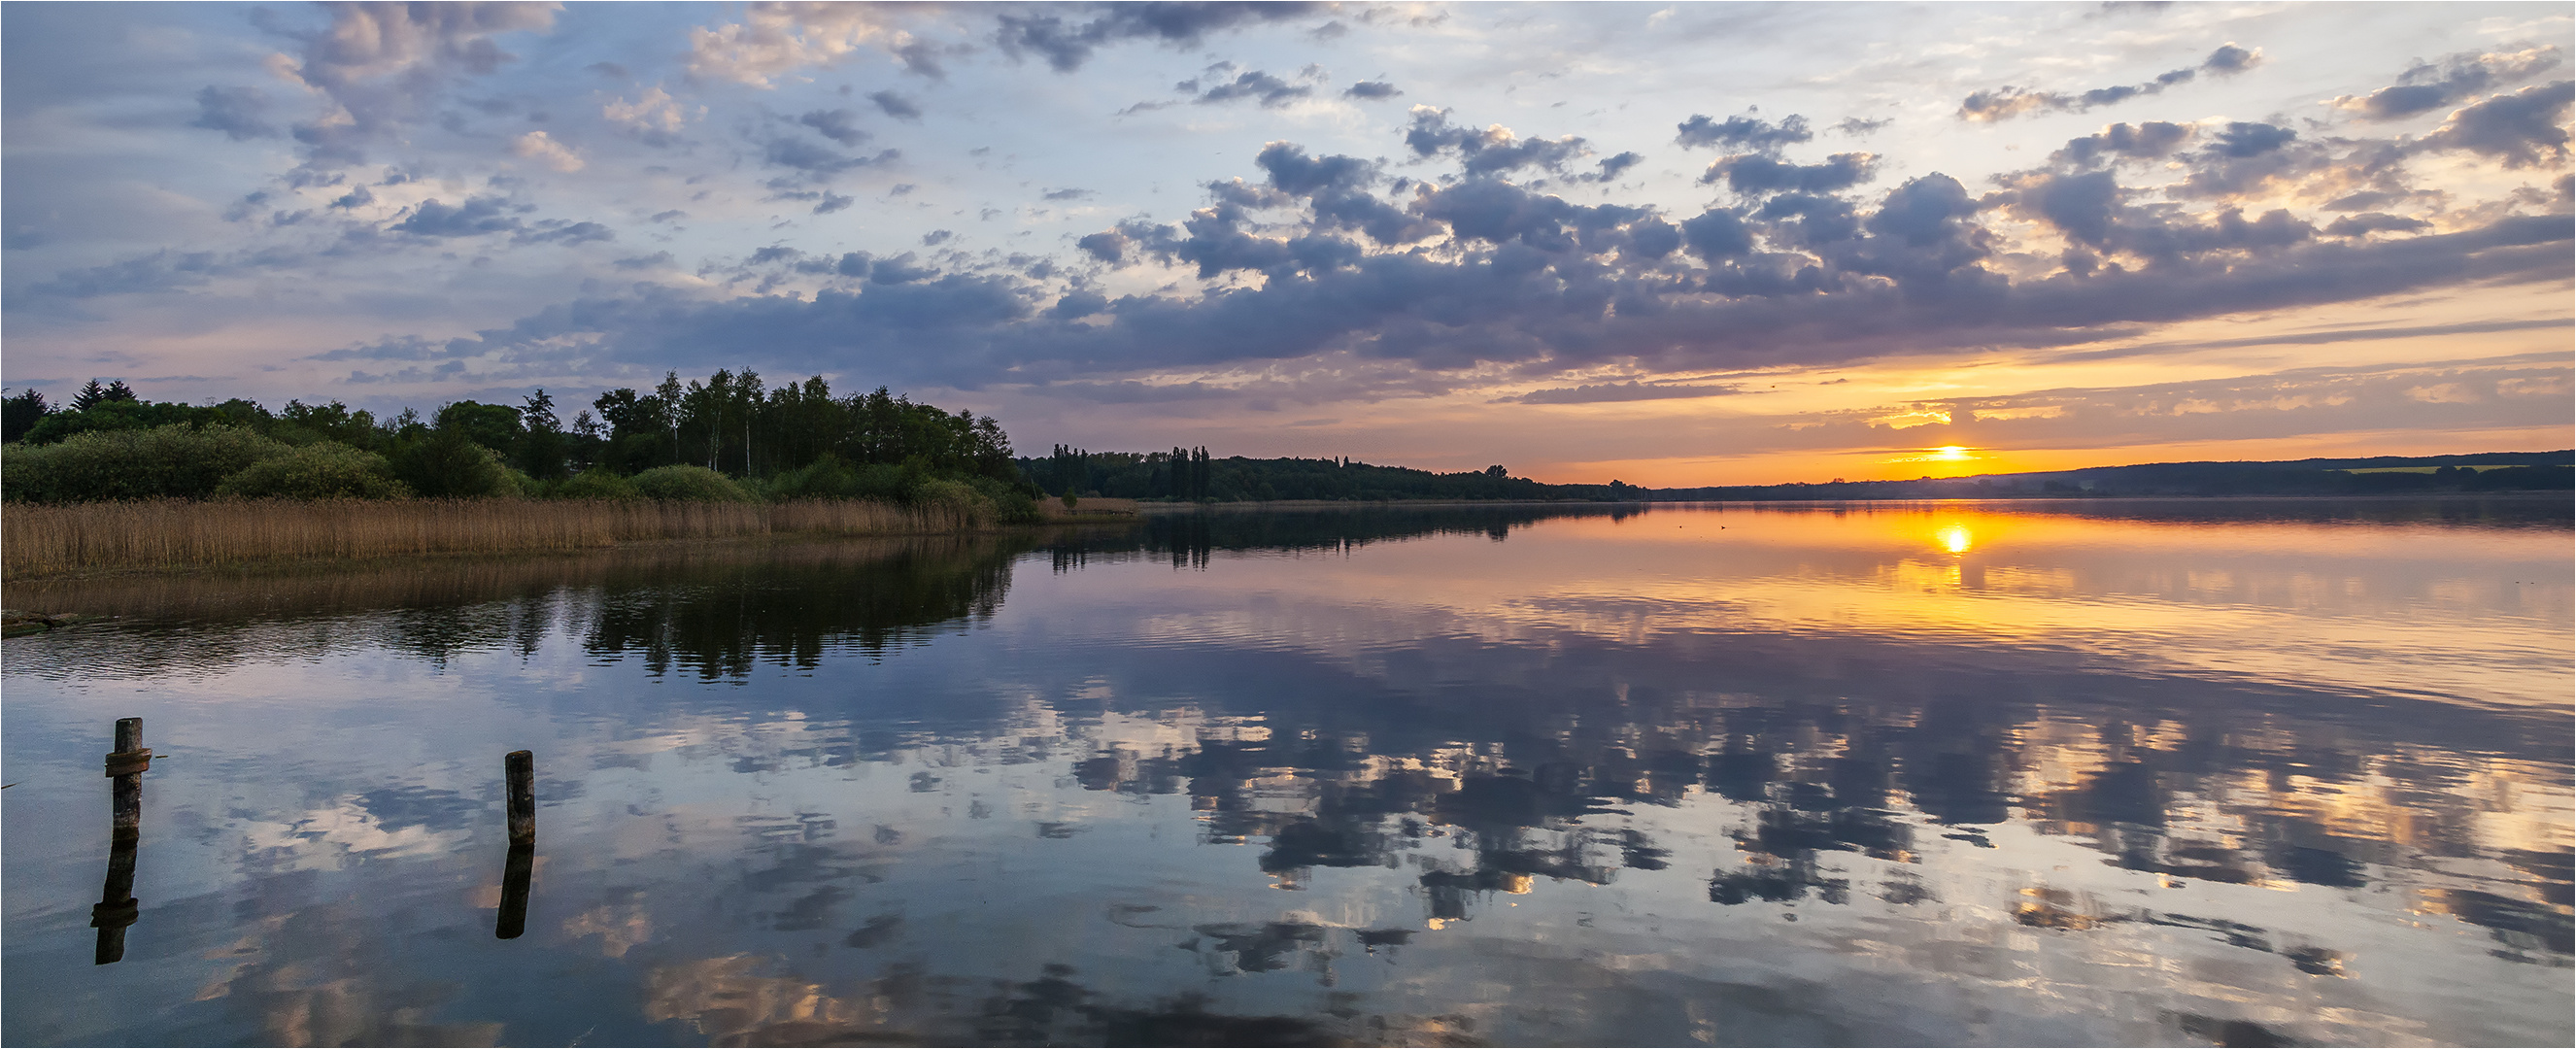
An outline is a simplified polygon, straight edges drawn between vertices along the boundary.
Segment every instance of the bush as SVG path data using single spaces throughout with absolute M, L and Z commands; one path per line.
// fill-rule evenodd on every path
M 522 490 L 496 453 L 472 441 L 459 430 L 433 430 L 401 445 L 389 458 L 393 476 L 424 498 L 469 498 L 519 495 Z
M 254 498 L 325 499 L 334 498 L 388 499 L 410 496 L 411 488 L 394 478 L 386 457 L 328 441 L 301 447 L 279 457 L 259 462 L 230 476 L 217 489 L 218 494 Z
M 589 470 L 557 484 L 549 494 L 552 498 L 602 500 L 638 500 L 644 498 L 643 494 L 631 480 L 604 470 Z
M 13 445 L 0 458 L 0 494 L 11 500 L 60 503 L 158 498 L 204 498 L 214 494 L 225 479 L 258 463 L 289 454 L 290 446 L 241 428 L 218 425 L 195 429 L 181 423 L 149 429 L 103 430 L 74 434 L 50 445 Z
M 633 486 L 647 498 L 668 501 L 743 502 L 753 501 L 751 494 L 722 474 L 704 467 L 689 465 L 672 465 L 644 471 L 631 479 Z

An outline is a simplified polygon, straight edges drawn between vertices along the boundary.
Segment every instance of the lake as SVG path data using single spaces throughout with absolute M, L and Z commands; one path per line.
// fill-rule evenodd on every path
M 2576 561 L 2567 500 L 1394 508 L 1152 515 L 1135 525 L 934 540 L 639 547 L 576 555 L 10 585 L 9 607 L 116 617 L 5 643 L 4 1037 L 9 1044 L 2391 1044 L 2568 1044 L 2571 1040 L 2571 710 Z M 120 958 L 98 965 L 111 807 L 100 758 L 122 716 L 145 719 L 142 821 Z M 502 755 L 534 751 L 538 834 L 521 913 L 509 903 Z

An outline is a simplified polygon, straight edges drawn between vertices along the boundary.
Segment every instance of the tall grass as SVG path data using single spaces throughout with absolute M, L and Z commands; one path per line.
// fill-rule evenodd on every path
M 199 567 L 283 560 L 342 560 L 439 554 L 572 550 L 635 541 L 780 535 L 895 535 L 958 532 L 987 527 L 993 522 L 983 508 L 940 502 L 913 505 L 853 500 L 814 500 L 773 504 L 562 500 L 477 499 L 471 500 L 257 500 L 223 501 L 156 500 L 62 505 L 9 504 L 0 514 L 0 574 L 12 580 L 102 570 Z

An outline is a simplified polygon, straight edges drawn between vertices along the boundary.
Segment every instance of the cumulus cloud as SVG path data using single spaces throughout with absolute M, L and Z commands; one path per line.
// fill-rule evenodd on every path
M 2372 121 L 2398 120 L 2457 104 L 2493 87 L 2508 86 L 2555 68 L 2561 63 L 2561 50 L 2554 45 L 2531 47 L 2509 52 L 2464 52 L 2451 55 L 2437 62 L 2418 62 L 2400 75 L 2396 83 L 2362 96 L 2338 96 L 2336 104 Z
M 530 131 L 512 140 L 511 151 L 515 156 L 539 161 L 559 172 L 568 173 L 579 171 L 585 166 L 585 161 L 570 147 L 553 139 L 546 131 Z
M 1755 195 L 1779 192 L 1830 193 L 1849 188 L 1870 179 L 1876 157 L 1864 152 L 1832 154 L 1824 164 L 1802 165 L 1780 161 L 1758 154 L 1732 156 L 1713 162 L 1699 180 L 1703 185 L 1723 181 L 1738 194 Z
M 1748 150 L 1766 154 L 1775 154 L 1785 146 L 1813 140 L 1813 133 L 1805 117 L 1793 114 L 1775 125 L 1752 116 L 1737 116 L 1718 121 L 1704 115 L 1694 115 L 1677 126 L 1678 132 L 1675 142 L 1685 147 L 1711 147 Z
M 279 129 L 266 121 L 265 114 L 269 107 L 268 96 L 254 87 L 221 87 L 209 85 L 200 90 L 197 97 L 201 113 L 189 126 L 224 132 L 233 141 L 278 136 Z
M 462 76 L 489 74 L 513 58 L 493 38 L 512 33 L 551 29 L 556 5 L 549 3 L 460 2 L 436 4 L 344 4 L 331 7 L 331 24 L 317 33 L 276 25 L 267 13 L 254 14 L 274 32 L 303 42 L 301 56 L 279 60 L 278 70 L 327 98 L 331 105 L 320 117 L 293 126 L 293 137 L 307 145 L 314 165 L 334 165 L 360 162 L 367 142 L 427 113 L 441 90 Z
M 1230 80 L 1216 79 L 1201 89 L 1201 79 L 1194 79 L 1176 84 L 1176 90 L 1198 93 L 1192 100 L 1195 104 L 1218 104 L 1239 100 L 1253 100 L 1265 108 L 1276 108 L 1312 96 L 1313 86 L 1304 84 L 1295 84 L 1263 71 L 1246 70 Z
M 2231 76 L 2260 65 L 2260 53 L 2231 44 L 2222 45 L 2196 66 L 2168 71 L 2145 83 L 2100 88 L 2074 93 L 2027 90 L 2009 85 L 1972 94 L 1963 100 L 1956 114 L 1961 120 L 1995 121 L 2035 112 L 2080 112 L 2137 98 L 2159 94 L 2171 87 L 2193 81 L 2204 73 L 2215 76 Z
M 1432 157 L 1447 153 L 1459 157 L 1462 169 L 1469 175 L 1494 175 L 1532 167 L 1563 174 L 1568 163 L 1590 152 L 1584 138 L 1570 135 L 1554 139 L 1520 138 L 1499 123 L 1480 130 L 1450 125 L 1449 110 L 1417 105 L 1411 112 L 1412 120 L 1404 141 L 1418 157 Z
M 690 113 L 659 85 L 645 91 L 633 101 L 614 99 L 602 105 L 602 117 L 614 126 L 658 141 L 680 132 L 690 118 Z M 696 111 L 702 115 L 705 109 L 702 105 Z
M 408 210 L 399 220 L 388 226 L 389 231 L 427 237 L 448 238 L 475 236 L 497 232 L 515 232 L 523 228 L 522 221 L 510 214 L 507 201 L 498 197 L 485 196 L 469 198 L 462 204 L 451 206 L 436 198 L 426 200 Z
M 892 90 L 883 90 L 870 93 L 867 97 L 887 116 L 901 120 L 916 121 L 924 114 L 917 100 Z
M 908 51 L 929 62 L 934 54 L 906 31 L 892 24 L 895 10 L 874 5 L 769 0 L 748 5 L 741 22 L 691 29 L 687 69 L 694 78 L 734 81 L 759 88 L 775 88 L 778 78 L 806 67 L 829 67 L 871 48 L 902 56 Z
M 1218 3 L 1097 5 L 1098 16 L 1089 19 L 1071 18 L 1039 8 L 1022 8 L 998 16 L 994 42 L 1012 57 L 1037 56 L 1061 73 L 1079 69 L 1101 47 L 1132 40 L 1153 41 L 1181 47 L 1197 47 L 1208 33 L 1246 25 L 1300 19 L 1329 9 L 1328 5 L 1291 0 L 1275 3 Z
M 848 364 L 924 383 L 1109 382 L 1163 368 L 1266 367 L 1291 360 L 1368 360 L 1417 368 L 1427 390 L 1499 369 L 1524 377 L 1828 364 L 1878 356 L 2080 344 L 2164 324 L 2490 282 L 2567 281 L 2576 226 L 2566 215 L 2507 215 L 2437 233 L 2405 217 L 2355 217 L 2326 231 L 2287 209 L 2185 208 L 2106 169 L 2042 171 L 1983 199 L 1947 175 L 1925 175 L 1862 197 L 1856 180 L 1768 189 L 1753 203 L 1670 217 L 1648 207 L 1580 203 L 1496 178 L 1390 183 L 1377 162 L 1270 142 L 1256 161 L 1263 179 L 1210 182 L 1206 205 L 1178 224 L 1136 219 L 1076 239 L 1073 249 L 1102 264 L 1182 266 L 1213 282 L 1203 289 L 1107 296 L 1015 272 L 947 271 L 914 259 L 847 258 L 828 268 L 862 283 L 801 298 L 707 299 L 670 292 L 583 300 L 477 337 L 458 351 L 535 361 L 571 345 L 636 367 L 661 367 L 714 352 L 792 357 L 807 366 Z M 1996 208 L 2049 225 L 2077 247 L 2056 272 L 2010 268 Z M 2191 164 L 2247 163 L 2278 155 L 2298 139 L 2268 124 L 2212 128 Z M 1519 395 L 1527 404 L 1713 395 L 1654 384 L 1580 382 Z M 1859 158 L 1809 167 L 1763 158 L 1796 179 L 1867 169 Z M 1444 137 L 1431 150 L 1465 168 L 1479 152 Z M 1442 119 L 1423 125 L 1445 137 L 1456 131 Z
M 797 118 L 797 123 L 812 129 L 822 136 L 845 146 L 854 146 L 873 136 L 855 125 L 856 114 L 849 109 L 812 110 Z
M 2576 96 L 2576 82 L 2559 81 L 2498 95 L 2456 111 L 2440 127 L 2420 140 L 2423 147 L 2440 150 L 2463 150 L 2499 159 L 2508 167 L 2528 167 L 2569 158 L 2569 132 L 2564 125 Z

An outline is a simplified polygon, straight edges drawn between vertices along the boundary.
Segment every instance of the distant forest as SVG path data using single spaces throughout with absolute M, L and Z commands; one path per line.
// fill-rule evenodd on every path
M 706 380 L 683 382 L 674 372 L 652 390 L 613 389 L 565 421 L 555 400 L 540 388 L 515 405 L 456 400 L 425 417 L 408 408 L 386 420 L 335 401 L 317 405 L 292 400 L 277 411 L 243 398 L 207 405 L 146 401 L 123 382 L 91 383 L 59 408 L 31 390 L 0 400 L 0 435 L 12 448 L 0 479 L 9 498 L 51 502 L 223 495 L 315 497 L 640 497 L 732 500 L 855 497 L 916 501 L 925 498 L 976 499 L 1000 509 L 1005 519 L 1034 519 L 1035 487 L 1023 480 L 999 422 L 964 411 L 952 413 L 885 390 L 838 396 L 820 376 L 767 389 L 756 372 L 719 370 Z

